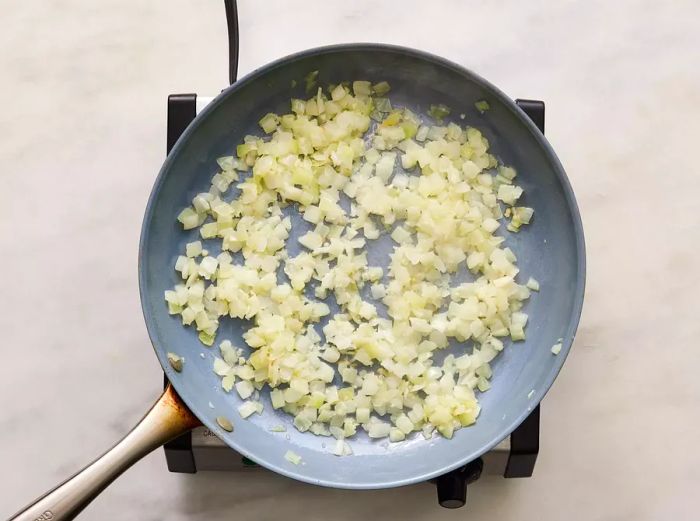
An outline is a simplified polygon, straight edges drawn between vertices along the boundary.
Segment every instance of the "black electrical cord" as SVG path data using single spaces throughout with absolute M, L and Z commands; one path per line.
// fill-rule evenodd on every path
M 236 0 L 224 0 L 226 15 L 228 36 L 229 56 L 229 81 L 232 85 L 237 79 L 239 55 L 239 39 L 238 20 L 237 5 Z

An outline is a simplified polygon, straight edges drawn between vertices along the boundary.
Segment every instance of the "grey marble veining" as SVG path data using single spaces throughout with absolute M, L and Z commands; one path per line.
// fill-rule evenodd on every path
M 690 520 L 698 516 L 700 476 L 700 355 L 696 297 L 700 276 L 696 268 L 700 245 L 700 169 L 695 155 L 700 134 L 700 37 L 696 27 L 700 11 L 697 1 L 537 2 L 341 2 L 336 0 L 295 2 L 242 0 L 240 8 L 242 74 L 283 55 L 315 45 L 354 41 L 378 41 L 424 48 L 470 67 L 514 97 L 539 97 L 547 102 L 547 134 L 571 178 L 582 212 L 588 248 L 588 284 L 584 314 L 572 354 L 543 405 L 541 450 L 534 478 L 522 480 L 485 479 L 470 489 L 468 512 L 440 510 L 430 485 L 387 491 L 349 492 L 315 488 L 282 478 L 253 475 L 244 481 L 227 474 L 176 475 L 167 473 L 162 452 L 153 453 L 114 484 L 85 511 L 83 520 L 355 519 L 377 515 L 392 519 Z M 0 517 L 8 514 L 91 459 L 129 429 L 159 392 L 160 372 L 145 331 L 138 300 L 136 261 L 140 222 L 152 182 L 164 156 L 166 95 L 172 92 L 217 93 L 227 79 L 224 17 L 221 2 L 66 1 L 60 2 L 3 2 L 0 20 L 0 177 L 0 237 L 2 362 L 0 366 Z

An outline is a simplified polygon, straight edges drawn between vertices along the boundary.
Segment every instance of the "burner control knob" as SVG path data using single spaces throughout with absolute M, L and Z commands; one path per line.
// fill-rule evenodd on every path
M 479 458 L 456 470 L 454 470 L 437 478 L 436 483 L 438 499 L 439 504 L 443 507 L 452 509 L 464 506 L 466 502 L 467 489 L 467 485 L 477 480 L 480 476 L 483 468 L 483 461 Z

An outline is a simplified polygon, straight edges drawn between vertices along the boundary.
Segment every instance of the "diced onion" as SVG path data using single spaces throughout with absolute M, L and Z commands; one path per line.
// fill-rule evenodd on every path
M 338 439 L 335 443 L 333 453 L 337 456 L 346 456 L 352 454 L 352 450 L 350 446 L 347 442 L 342 439 Z
M 489 103 L 485 100 L 480 100 L 474 103 L 475 107 L 479 112 L 483 113 L 489 110 L 491 108 L 490 107 Z
M 202 244 L 199 240 L 186 244 L 186 257 L 195 257 L 199 256 L 202 252 Z
M 251 382 L 246 380 L 242 380 L 235 384 L 235 388 L 241 399 L 245 400 L 251 396 L 255 390 Z
M 296 430 L 336 438 L 332 453 L 341 456 L 353 454 L 346 440 L 362 429 L 372 438 L 400 442 L 418 431 L 428 439 L 436 432 L 450 439 L 456 430 L 474 423 L 479 414 L 478 392 L 487 392 L 491 385 L 493 359 L 504 349 L 504 337 L 524 341 L 528 318 L 522 306 L 540 284 L 533 278 L 520 285 L 516 254 L 504 245 L 503 228 L 515 233 L 532 221 L 533 208 L 518 205 L 524 190 L 515 184 L 516 170 L 500 163 L 489 151 L 489 142 L 478 129 L 441 121 L 451 112 L 444 104 L 431 105 L 429 115 L 437 121 L 431 125 L 410 110 L 396 106 L 386 96 L 390 85 L 362 80 L 332 86 L 329 92 L 318 86 L 318 71 L 311 71 L 305 79 L 309 99 L 292 99 L 289 114 L 264 114 L 258 122 L 266 137 L 246 136 L 233 156 L 219 157 L 209 192 L 198 193 L 177 217 L 184 230 L 197 229 L 201 238 L 216 244 L 209 253 L 198 239 L 188 243 L 174 262 L 180 282 L 164 294 L 169 313 L 196 329 L 201 343 L 213 346 L 222 321 L 232 318 L 251 321 L 243 336 L 249 354 L 226 338 L 219 343 L 220 357 L 214 357 L 213 368 L 226 392 L 235 389 L 242 419 L 262 412 L 261 393 L 268 390 L 272 407 L 292 415 Z M 370 265 L 366 243 L 379 239 L 382 232 L 390 236 L 393 249 L 386 267 Z M 292 255 L 287 249 L 292 224 L 284 208 L 291 204 L 302 214 L 305 228 Z M 452 340 L 474 343 L 473 350 L 434 359 Z M 467 282 L 455 283 L 452 275 L 465 268 L 474 276 Z M 318 325 L 332 310 L 323 300 L 332 296 L 341 310 Z M 284 457 L 297 465 L 302 459 L 290 450 Z M 225 195 L 235 181 L 237 198 Z M 477 111 L 489 110 L 484 100 L 476 104 Z
M 535 279 L 531 277 L 530 277 L 526 283 L 526 286 L 530 289 L 534 291 L 539 291 L 540 287 L 539 282 Z
M 285 453 L 284 457 L 286 460 L 295 465 L 299 465 L 302 461 L 302 460 L 301 456 L 300 456 L 291 450 L 289 450 Z
M 260 413 L 261 411 L 260 404 L 256 402 L 252 401 L 247 401 L 238 407 L 238 411 L 241 417 L 245 419 L 255 413 Z

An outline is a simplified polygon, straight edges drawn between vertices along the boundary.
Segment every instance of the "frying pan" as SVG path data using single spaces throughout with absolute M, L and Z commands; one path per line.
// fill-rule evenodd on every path
M 532 122 L 506 95 L 482 78 L 456 64 L 421 51 L 379 44 L 351 44 L 311 49 L 268 64 L 235 83 L 213 100 L 184 132 L 165 161 L 153 188 L 143 222 L 139 258 L 139 279 L 143 312 L 154 350 L 171 384 L 144 418 L 122 441 L 91 465 L 25 509 L 14 520 L 70 519 L 126 468 L 155 448 L 201 423 L 236 451 L 275 472 L 312 484 L 351 489 L 368 489 L 406 485 L 439 476 L 482 455 L 511 433 L 545 395 L 563 365 L 575 333 L 583 302 L 585 261 L 582 225 L 572 190 L 554 151 Z M 531 320 L 527 330 L 527 341 L 508 346 L 493 363 L 492 389 L 480 395 L 482 411 L 475 425 L 458 430 L 451 441 L 438 436 L 426 441 L 418 432 L 404 442 L 391 444 L 359 434 L 351 442 L 354 454 L 339 459 L 323 446 L 330 440 L 294 430 L 287 414 L 273 409 L 263 392 L 264 412 L 242 421 L 235 410 L 240 402 L 236 393 L 224 393 L 211 366 L 217 350 L 202 347 L 193 329 L 183 327 L 177 317 L 169 316 L 162 294 L 177 282 L 173 267 L 176 256 L 196 237 L 196 230 L 183 232 L 175 217 L 196 193 L 207 190 L 218 156 L 229 155 L 246 134 L 258 132 L 257 122 L 266 112 L 287 112 L 290 98 L 304 96 L 303 77 L 317 69 L 321 85 L 359 79 L 390 82 L 392 103 L 423 114 L 431 104 L 443 103 L 452 108 L 452 115 L 466 114 L 465 122 L 479 128 L 491 143 L 491 150 L 505 163 L 516 167 L 527 205 L 535 208 L 535 220 L 519 234 L 508 234 L 506 242 L 516 253 L 522 274 L 539 279 L 542 290 L 525 305 Z M 226 338 L 243 347 L 244 322 L 223 319 L 216 342 Z M 182 372 L 175 372 L 166 359 L 169 351 L 186 358 Z M 223 414 L 234 423 L 233 433 L 223 430 L 215 419 Z M 301 456 L 303 463 L 295 466 L 283 457 L 289 448 Z M 369 254 L 373 265 L 388 260 L 385 249 Z M 475 100 L 488 100 L 491 109 L 481 115 L 474 107 Z M 549 348 L 561 338 L 564 346 L 556 357 Z M 287 424 L 287 433 L 270 432 L 271 425 Z M 462 353 L 471 347 L 456 344 L 451 351 Z M 300 234 L 292 232 L 290 246 Z M 296 215 L 293 231 L 301 226 Z

